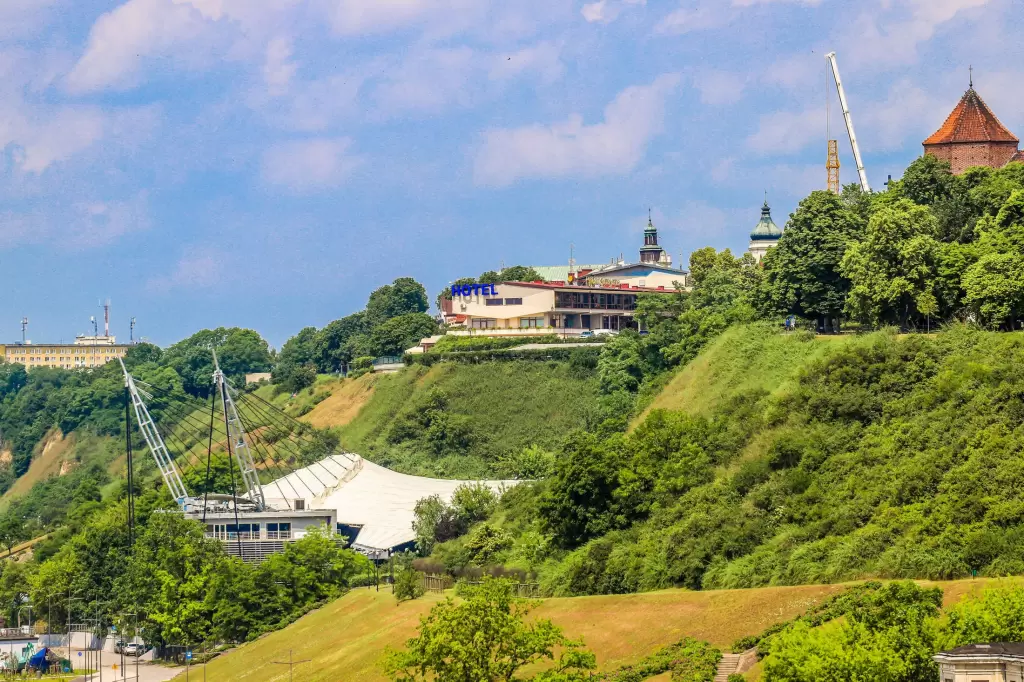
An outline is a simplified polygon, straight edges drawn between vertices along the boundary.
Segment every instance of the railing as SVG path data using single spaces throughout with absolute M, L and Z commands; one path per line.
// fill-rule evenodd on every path
M 271 540 L 289 540 L 293 537 L 291 531 L 267 531 L 266 535 L 266 539 Z
M 291 532 L 267 531 L 267 538 L 263 538 L 259 532 L 212 531 L 206 533 L 206 537 L 224 541 L 240 539 L 243 540 L 256 540 L 267 539 L 271 540 L 286 539 L 290 539 Z

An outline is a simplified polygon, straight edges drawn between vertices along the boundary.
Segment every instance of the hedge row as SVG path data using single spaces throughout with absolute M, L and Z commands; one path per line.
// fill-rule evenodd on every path
M 573 358 L 587 358 L 593 362 L 601 352 L 601 344 L 590 347 L 560 347 L 555 343 L 549 348 L 524 350 L 514 349 L 505 349 L 459 352 L 428 352 L 420 354 L 406 354 L 403 361 L 408 365 L 418 364 L 429 367 L 441 362 L 453 362 L 467 364 L 476 364 L 484 362 L 521 360 L 544 361 L 550 360 L 567 361 Z

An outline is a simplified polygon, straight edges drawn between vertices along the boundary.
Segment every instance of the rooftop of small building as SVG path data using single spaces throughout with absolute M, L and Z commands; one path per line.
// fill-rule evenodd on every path
M 1019 142 L 1018 138 L 1005 127 L 973 88 L 973 82 L 940 128 L 923 142 L 925 146 L 955 143 L 975 143 L 982 142 L 1015 143 Z
M 774 222 L 771 216 L 771 209 L 766 199 L 761 210 L 761 218 L 750 234 L 751 240 L 778 240 L 782 235 L 782 231 Z
M 937 654 L 936 658 L 954 659 L 958 658 L 999 657 L 1010 657 L 1024 659 L 1024 642 L 995 642 L 993 643 L 980 643 L 961 646 Z
M 562 281 L 548 282 L 503 282 L 497 286 L 520 286 L 532 288 L 578 292 L 599 292 L 603 293 L 620 291 L 634 293 L 639 292 L 662 293 L 671 292 L 675 290 L 667 287 L 642 287 L 625 284 L 619 284 L 603 286 L 599 285 L 577 285 Z

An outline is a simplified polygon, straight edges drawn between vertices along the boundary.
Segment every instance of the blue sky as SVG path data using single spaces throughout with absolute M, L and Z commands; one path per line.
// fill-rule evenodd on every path
M 5 293 L 0 303 L 0 340 L 18 339 L 20 316 L 27 315 L 35 342 L 61 340 L 85 332 L 101 298 L 113 298 L 113 332 L 127 338 L 128 316 L 137 315 L 139 334 L 168 344 L 204 326 L 239 325 L 256 328 L 277 346 L 303 326 L 317 326 L 361 308 L 371 290 L 399 276 L 415 276 L 434 294 L 450 280 L 508 264 L 562 264 L 574 243 L 577 262 L 602 262 L 622 253 L 635 259 L 649 206 L 673 259 L 706 245 L 743 251 L 765 190 L 780 225 L 805 193 L 825 185 L 825 53 L 836 49 L 871 181 L 877 187 L 920 153 L 920 141 L 938 127 L 966 88 L 971 63 L 977 90 L 1012 131 L 1024 134 L 1024 17 L 1019 0 L 596 0 L 126 0 L 2 0 L 0 9 L 0 261 Z M 844 183 L 856 177 L 833 95 L 833 136 L 841 140 Z

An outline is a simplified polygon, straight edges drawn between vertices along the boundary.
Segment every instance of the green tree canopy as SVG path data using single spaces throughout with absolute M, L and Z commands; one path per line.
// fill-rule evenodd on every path
M 413 278 L 407 277 L 402 277 L 394 280 L 392 284 L 381 287 L 371 293 L 365 311 L 368 325 L 372 328 L 384 323 L 388 320 L 399 316 L 414 313 L 425 313 L 429 307 L 429 302 L 425 288 Z
M 864 224 L 861 218 L 832 193 L 824 191 L 815 191 L 801 202 L 791 217 L 777 245 L 764 260 L 764 282 L 758 297 L 758 308 L 764 312 L 780 312 L 806 318 L 832 319 L 842 317 L 850 284 L 849 279 L 840 272 L 839 265 L 850 243 L 861 237 Z
M 216 351 L 220 367 L 228 377 L 236 381 L 246 373 L 271 371 L 273 360 L 268 343 L 256 332 L 250 329 L 221 327 L 211 330 L 202 330 L 168 348 L 164 353 L 163 362 L 171 367 L 181 376 L 185 390 L 190 394 L 203 397 L 208 396 L 212 390 L 213 362 L 212 352 Z
M 422 339 L 436 333 L 438 329 L 437 322 L 429 315 L 423 312 L 415 312 L 392 318 L 384 322 L 374 329 L 370 336 L 370 346 L 375 356 L 401 355 L 404 351 Z
M 396 682 L 505 682 L 530 679 L 540 682 L 573 682 L 587 679 L 586 672 L 596 667 L 595 657 L 583 648 L 583 642 L 568 639 L 559 628 L 547 619 L 525 620 L 535 604 L 515 598 L 512 583 L 502 580 L 486 579 L 479 587 L 469 589 L 465 599 L 459 603 L 450 598 L 432 608 L 429 614 L 421 619 L 418 637 L 409 639 L 404 650 L 387 652 L 384 662 L 386 673 Z M 529 678 L 519 677 L 522 668 L 545 661 L 552 662 L 552 669 Z
M 938 228 L 936 219 L 928 209 L 903 199 L 899 204 L 879 209 L 870 220 L 863 240 L 850 245 L 840 266 L 840 273 L 851 281 L 851 287 L 846 308 L 851 315 L 866 322 L 896 324 L 905 329 L 909 322 L 918 320 L 924 315 L 933 315 L 938 310 L 935 289 L 940 245 L 935 237 Z

